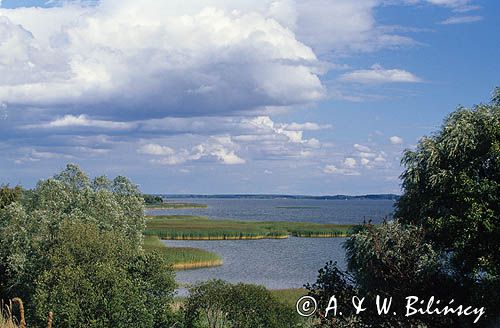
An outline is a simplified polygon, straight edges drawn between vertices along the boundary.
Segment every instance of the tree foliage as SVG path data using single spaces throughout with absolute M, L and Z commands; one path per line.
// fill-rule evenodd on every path
M 280 302 L 267 290 L 261 286 L 246 284 L 239 284 L 233 285 L 221 280 L 212 280 L 196 285 L 190 289 L 190 295 L 186 303 L 185 316 L 185 324 L 187 328 L 201 327 L 214 328 L 281 328 L 298 327 L 298 317 L 290 308 Z
M 145 254 L 142 246 L 145 223 L 142 197 L 137 187 L 123 176 L 110 180 L 105 177 L 98 177 L 92 181 L 75 165 L 69 164 L 66 169 L 52 178 L 40 181 L 32 192 L 24 200 L 11 203 L 0 210 L 0 244 L 9 246 L 0 248 L 0 296 L 4 299 L 21 296 L 28 305 L 28 314 L 32 320 L 44 321 L 49 309 L 55 313 L 54 322 L 59 327 L 163 327 L 172 319 L 170 307 L 175 285 L 172 268 L 166 263 L 164 258 L 157 254 Z
M 21 200 L 23 195 L 23 190 L 21 186 L 17 186 L 13 188 L 11 188 L 7 185 L 0 185 L 0 209 L 4 208 L 12 203 L 17 202 Z
M 460 107 L 446 118 L 441 129 L 431 136 L 422 138 L 415 149 L 405 151 L 402 162 L 406 169 L 401 176 L 404 193 L 396 203 L 395 222 L 376 226 L 366 225 L 350 237 L 345 244 L 348 272 L 343 272 L 331 263 L 320 272 L 316 284 L 310 287 L 310 293 L 323 302 L 334 293 L 346 298 L 354 293 L 359 293 L 373 299 L 373 295 L 392 296 L 394 304 L 403 304 L 403 298 L 409 295 L 415 295 L 425 299 L 434 296 L 443 300 L 453 298 L 457 304 L 470 304 L 486 307 L 486 315 L 477 326 L 498 325 L 500 313 L 500 209 L 500 88 L 496 88 L 491 103 L 478 105 L 470 109 Z M 349 314 L 341 318 L 322 320 L 320 325 L 331 327 L 336 324 L 340 327 L 412 327 L 465 327 L 472 326 L 472 322 L 465 317 L 414 316 L 407 318 L 399 316 L 379 316 L 369 310 L 354 317 Z
M 445 254 L 449 268 L 461 291 L 470 295 L 470 301 L 487 305 L 492 315 L 500 315 L 500 297 L 498 293 L 500 289 L 500 88 L 495 89 L 492 104 L 481 104 L 470 109 L 461 108 L 450 114 L 439 131 L 433 135 L 422 139 L 415 150 L 407 150 L 402 158 L 406 169 L 402 176 L 404 193 L 397 203 L 396 215 L 401 221 L 422 226 L 426 233 L 426 238 L 437 249 Z

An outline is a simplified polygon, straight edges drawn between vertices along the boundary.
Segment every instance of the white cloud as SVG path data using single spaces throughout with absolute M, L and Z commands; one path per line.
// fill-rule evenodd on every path
M 152 155 L 172 155 L 176 152 L 173 149 L 167 146 L 163 146 L 156 144 L 145 144 L 138 149 L 139 154 L 140 153 Z
M 356 160 L 353 158 L 348 157 L 348 158 L 345 159 L 343 163 L 344 167 L 351 169 L 355 168 L 357 164 Z
M 68 6 L 57 8 L 0 9 L 0 64 L 0 100 L 14 106 L 56 107 L 63 113 L 74 109 L 86 114 L 115 115 L 137 117 L 160 117 L 172 114 L 187 115 L 248 110 L 268 106 L 280 106 L 307 103 L 321 99 L 325 93 L 320 79 L 319 62 L 311 48 L 298 40 L 293 32 L 269 17 L 268 6 L 254 5 L 242 1 L 230 5 L 221 1 L 211 1 L 205 4 L 195 1 L 147 1 L 139 3 L 133 0 L 104 0 L 95 8 Z
M 404 140 L 401 137 L 397 136 L 391 136 L 389 139 L 390 143 L 394 145 L 398 145 L 402 144 Z
M 370 69 L 364 70 L 358 70 L 343 74 L 340 76 L 340 80 L 345 81 L 366 84 L 389 83 L 398 83 L 421 82 L 422 80 L 418 77 L 411 73 L 407 71 L 399 69 L 384 69 L 381 65 L 375 64 Z
M 88 118 L 88 116 L 82 114 L 78 116 L 70 115 L 66 115 L 62 117 L 56 119 L 47 123 L 40 124 L 36 124 L 24 126 L 24 128 L 30 129 L 33 128 L 56 128 L 79 127 L 88 127 L 101 128 L 115 130 L 122 130 L 131 128 L 134 125 L 131 123 L 121 122 L 117 122 L 102 120 L 96 120 Z
M 176 151 L 172 148 L 155 144 L 145 145 L 141 146 L 137 152 L 152 155 L 165 156 L 161 158 L 152 160 L 153 163 L 165 165 L 176 165 L 191 161 L 195 161 L 203 159 L 214 159 L 219 162 L 229 165 L 244 164 L 245 160 L 238 156 L 235 152 L 238 147 L 228 136 L 223 136 L 219 137 L 212 137 L 207 142 L 196 145 L 189 150 L 187 149 L 183 149 Z
M 285 129 L 292 131 L 296 131 L 300 130 L 307 131 L 313 131 L 332 128 L 331 127 L 331 125 L 327 124 L 321 124 L 310 122 L 301 123 L 297 123 L 293 122 L 293 123 L 287 124 L 283 124 L 279 125 L 281 126 Z
M 357 150 L 361 152 L 369 152 L 372 150 L 368 147 L 360 144 L 354 144 L 353 147 Z
M 475 15 L 476 16 L 458 16 L 450 17 L 439 23 L 445 25 L 450 25 L 461 24 L 477 22 L 483 20 L 483 18 L 484 17 Z
M 329 174 L 337 174 L 351 176 L 357 176 L 361 174 L 357 171 L 349 169 L 345 169 L 339 168 L 334 165 L 326 165 L 323 170 L 324 173 Z
M 362 158 L 361 160 L 361 164 L 366 167 L 369 166 L 370 162 L 371 162 L 370 160 L 366 158 Z

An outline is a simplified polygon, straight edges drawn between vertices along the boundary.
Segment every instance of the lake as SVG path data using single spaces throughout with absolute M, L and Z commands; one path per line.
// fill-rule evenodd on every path
M 216 278 L 226 280 L 233 283 L 240 282 L 259 284 L 271 289 L 300 288 L 306 283 L 312 283 L 316 280 L 317 272 L 328 260 L 337 261 L 341 267 L 345 269 L 344 252 L 342 244 L 346 238 L 301 238 L 291 237 L 286 239 L 204 241 L 164 241 L 169 247 L 196 247 L 215 252 L 222 257 L 224 264 L 219 267 L 182 271 L 177 272 L 177 281 L 184 285 Z M 208 208 L 165 210 L 148 212 L 157 215 L 175 214 L 188 215 L 201 215 L 213 218 L 227 218 L 245 220 L 269 221 L 273 220 L 349 224 L 362 223 L 364 218 L 375 223 L 381 222 L 385 216 L 390 220 L 394 202 L 390 200 L 312 200 L 290 199 L 196 199 L 174 199 L 175 202 L 189 202 L 207 204 Z M 180 290 L 180 294 L 185 294 L 185 290 Z

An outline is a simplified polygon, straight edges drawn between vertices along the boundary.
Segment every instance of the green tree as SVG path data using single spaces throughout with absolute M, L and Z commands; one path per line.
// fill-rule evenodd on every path
M 406 168 L 401 176 L 404 193 L 396 203 L 395 222 L 377 226 L 365 225 L 348 239 L 345 244 L 348 272 L 343 272 L 332 264 L 321 270 L 315 285 L 309 286 L 311 294 L 315 296 L 324 304 L 333 291 L 346 299 L 352 294 L 392 296 L 394 304 L 402 304 L 402 297 L 413 295 L 427 298 L 435 296 L 443 300 L 453 298 L 457 304 L 465 304 L 486 307 L 486 314 L 476 326 L 498 327 L 500 312 L 500 191 L 500 88 L 495 88 L 492 103 L 477 105 L 470 109 L 460 107 L 446 118 L 441 129 L 431 136 L 420 140 L 415 150 L 406 150 L 402 162 Z M 462 317 L 415 316 L 408 318 L 397 316 L 379 316 L 368 310 L 355 317 L 350 313 L 340 318 L 326 320 L 322 319 L 320 325 L 328 327 L 412 327 L 473 327 L 472 320 Z
M 325 318 L 322 312 L 317 313 L 323 327 L 438 327 L 459 326 L 451 317 L 447 317 L 416 315 L 407 318 L 403 315 L 394 316 L 392 312 L 387 315 L 379 315 L 376 311 L 376 299 L 377 295 L 383 298 L 392 298 L 392 309 L 404 309 L 406 304 L 405 298 L 410 295 L 416 296 L 422 299 L 429 299 L 432 295 L 442 300 L 450 298 L 449 288 L 453 285 L 442 269 L 439 254 L 433 250 L 432 246 L 424 240 L 424 234 L 422 229 L 414 226 L 404 226 L 396 222 L 377 225 L 366 225 L 355 234 L 348 238 L 344 246 L 346 250 L 347 272 L 340 270 L 336 265 L 331 263 L 319 271 L 318 280 L 314 285 L 307 287 L 318 302 L 320 309 L 326 309 L 330 298 L 334 294 L 337 298 L 343 316 Z M 355 314 L 351 305 L 352 296 L 366 297 L 365 303 L 366 311 L 359 314 Z
M 159 254 L 146 255 L 143 249 L 143 233 L 145 225 L 142 196 L 137 187 L 124 177 L 117 177 L 113 181 L 101 176 L 92 181 L 75 165 L 69 164 L 65 170 L 50 179 L 40 181 L 32 192 L 20 202 L 13 202 L 0 209 L 0 245 L 9 245 L 0 249 L 0 298 L 22 297 L 28 307 L 27 314 L 32 319 L 44 320 L 49 309 L 61 315 L 56 319 L 58 327 L 116 327 L 142 326 L 147 327 L 163 327 L 172 320 L 171 302 L 174 287 L 173 270 Z M 137 322 L 142 319 L 144 324 Z
M 422 226 L 426 234 L 426 238 L 438 250 L 443 252 L 449 260 L 448 264 L 459 287 L 472 295 L 471 302 L 488 305 L 491 313 L 499 314 L 500 303 L 498 291 L 500 287 L 500 89 L 496 87 L 492 103 L 477 105 L 470 109 L 461 107 L 447 117 L 441 129 L 431 136 L 422 138 L 418 144 L 416 150 L 406 150 L 402 161 L 406 168 L 401 177 L 404 193 L 397 203 L 395 215 L 403 222 Z
M 54 325 L 61 327 L 161 327 L 167 325 L 172 318 L 170 307 L 173 296 L 174 281 L 172 271 L 159 255 L 148 254 L 138 251 L 128 239 L 111 231 L 101 231 L 96 225 L 87 223 L 64 221 L 47 256 L 47 263 L 43 272 L 37 277 L 34 290 L 33 304 L 38 321 L 43 322 L 49 310 L 54 312 Z
M 0 185 L 0 209 L 1 209 L 15 202 L 21 201 L 23 194 L 23 190 L 21 186 L 17 186 L 13 188 L 9 188 L 9 186 L 7 185 Z

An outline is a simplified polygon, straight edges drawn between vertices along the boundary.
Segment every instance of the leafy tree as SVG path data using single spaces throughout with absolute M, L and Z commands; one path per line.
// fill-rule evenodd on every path
M 488 305 L 491 313 L 500 315 L 500 298 L 498 291 L 500 287 L 500 88 L 495 89 L 492 104 L 481 104 L 469 109 L 462 107 L 450 114 L 439 131 L 429 137 L 422 138 L 415 151 L 407 150 L 402 161 L 406 168 L 402 176 L 404 193 L 397 203 L 395 215 L 403 222 L 419 225 L 425 230 L 427 240 L 438 250 L 443 252 L 458 287 L 467 294 L 471 294 L 471 302 Z
M 404 309 L 406 304 L 406 296 L 413 295 L 425 300 L 433 296 L 444 300 L 450 298 L 449 291 L 451 283 L 447 276 L 441 269 L 439 256 L 424 239 L 423 229 L 412 226 L 404 226 L 397 222 L 374 225 L 366 225 L 360 231 L 349 238 L 345 244 L 348 272 L 343 272 L 335 264 L 329 263 L 324 269 L 320 270 L 317 282 L 311 286 L 307 286 L 311 293 L 318 301 L 320 309 L 326 309 L 329 299 L 333 295 L 337 296 L 341 316 L 326 318 L 322 312 L 317 313 L 323 327 L 416 327 L 423 324 L 432 327 L 441 327 L 454 326 L 451 318 L 435 316 L 412 316 L 407 318 L 402 314 L 394 316 L 392 312 L 386 315 L 379 315 L 376 311 L 376 298 L 378 294 L 382 298 L 392 298 L 392 309 Z M 366 297 L 365 303 L 366 311 L 356 315 L 351 304 L 352 296 Z
M 150 205 L 161 204 L 163 203 L 163 198 L 159 196 L 154 195 L 144 194 L 143 196 L 145 203 L 146 204 Z
M 185 321 L 186 327 L 200 327 L 219 328 L 217 327 L 259 328 L 298 327 L 298 317 L 293 310 L 273 297 L 270 292 L 261 286 L 246 284 L 230 284 L 221 280 L 212 280 L 197 285 L 191 288 L 189 297 L 186 303 L 186 317 Z
M 21 200 L 23 195 L 23 190 L 21 186 L 17 186 L 13 188 L 9 188 L 9 186 L 7 185 L 0 185 L 0 209 L 4 208 L 12 203 L 17 202 Z
M 13 202 L 0 210 L 0 244 L 9 246 L 0 248 L 0 298 L 22 297 L 28 306 L 28 316 L 41 321 L 46 315 L 48 309 L 60 314 L 57 320 L 59 327 L 89 326 L 94 327 L 121 327 L 140 326 L 139 319 L 144 320 L 144 327 L 162 327 L 172 320 L 170 306 L 174 285 L 172 268 L 158 255 L 145 255 L 142 245 L 145 222 L 142 197 L 137 187 L 123 176 L 110 181 L 105 177 L 98 177 L 92 181 L 75 165 L 71 165 L 51 179 L 40 181 L 32 192 L 20 202 Z
M 61 327 L 161 327 L 167 325 L 172 317 L 169 305 L 172 301 L 174 282 L 172 271 L 159 255 L 144 254 L 136 249 L 129 239 L 110 231 L 100 231 L 95 224 L 64 221 L 53 245 L 49 252 L 44 270 L 36 279 L 33 301 L 37 319 L 43 323 L 49 310 L 54 312 L 54 325 Z
M 486 314 L 476 326 L 497 326 L 500 321 L 500 207 L 500 88 L 495 89 L 492 103 L 478 105 L 470 109 L 461 107 L 449 115 L 440 130 L 431 136 L 420 139 L 416 150 L 406 150 L 402 162 L 406 168 L 401 177 L 404 192 L 396 204 L 396 222 L 377 226 L 366 225 L 350 237 L 345 244 L 348 272 L 343 272 L 331 263 L 321 271 L 316 284 L 309 287 L 310 293 L 324 303 L 333 293 L 346 298 L 353 294 L 360 293 L 373 300 L 373 295 L 392 296 L 395 305 L 403 303 L 402 297 L 413 295 L 428 298 L 433 295 L 443 300 L 454 298 L 456 304 L 468 304 L 486 307 Z M 472 327 L 472 320 L 463 317 L 415 316 L 407 318 L 399 316 L 379 316 L 368 310 L 354 317 L 348 311 L 345 317 L 325 320 L 320 313 L 321 325 L 328 327 L 337 324 L 341 327 L 398 327 L 406 326 L 449 327 Z

